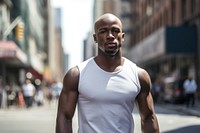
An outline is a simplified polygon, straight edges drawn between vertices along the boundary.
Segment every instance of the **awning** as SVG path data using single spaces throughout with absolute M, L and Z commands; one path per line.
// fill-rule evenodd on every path
M 189 56 L 197 54 L 197 35 L 196 28 L 194 27 L 162 27 L 162 28 L 158 30 L 158 31 L 146 38 L 130 50 L 129 53 L 128 57 L 136 63 L 139 64 L 147 64 L 147 62 L 172 55 L 187 55 Z
M 42 80 L 43 78 L 43 74 L 40 73 L 34 69 L 30 67 L 26 69 L 26 73 L 30 72 L 32 74 L 33 78 Z
M 14 59 L 19 61 L 24 64 L 27 64 L 27 55 L 17 46 L 15 42 L 11 41 L 7 41 L 7 42 L 0 41 L 0 59 L 8 60 L 9 59 Z

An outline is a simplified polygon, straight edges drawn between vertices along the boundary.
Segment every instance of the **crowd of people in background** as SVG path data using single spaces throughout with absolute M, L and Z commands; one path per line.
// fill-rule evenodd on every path
M 41 85 L 36 85 L 29 79 L 27 79 L 24 84 L 20 85 L 11 85 L 7 84 L 5 85 L 6 99 L 6 105 L 9 109 L 10 106 L 16 106 L 20 108 L 28 107 L 27 108 L 34 106 L 33 105 L 41 106 L 45 104 L 45 103 L 50 104 L 53 99 L 58 100 L 59 97 L 61 92 L 62 87 L 62 83 L 60 82 L 56 82 L 51 84 Z M 198 87 L 196 82 L 195 79 L 190 76 L 187 76 L 189 77 L 178 81 L 176 86 L 172 89 L 174 89 L 173 95 L 177 95 L 175 94 L 177 93 L 182 96 L 182 102 L 180 103 L 185 103 L 186 107 L 194 107 L 195 105 L 196 98 L 197 88 Z M 164 97 L 166 95 L 165 92 L 166 86 L 161 76 L 157 76 L 155 80 L 152 84 L 152 90 L 151 90 L 153 98 L 155 102 L 156 103 L 160 103 L 165 102 Z M 3 93 L 2 82 L 0 79 L 0 107 L 2 106 L 3 98 Z
M 0 80 L 0 108 L 4 105 L 1 105 L 1 104 L 5 104 L 4 106 L 8 108 L 12 106 L 14 107 L 25 108 L 30 108 L 34 106 L 42 106 L 45 104 L 51 104 L 52 100 L 56 100 L 58 99 L 61 92 L 62 87 L 62 83 L 58 82 L 56 82 L 49 84 L 49 83 L 37 85 L 30 79 L 26 79 L 25 83 L 21 85 L 19 85 L 13 84 L 15 85 L 7 84 L 5 85 L 5 89 L 2 88 L 1 82 Z M 5 94 L 2 93 L 6 92 L 5 93 Z

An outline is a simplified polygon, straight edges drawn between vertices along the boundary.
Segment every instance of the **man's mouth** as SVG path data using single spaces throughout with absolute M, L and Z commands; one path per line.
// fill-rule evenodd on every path
M 115 47 L 116 45 L 116 43 L 107 43 L 105 44 L 109 47 Z

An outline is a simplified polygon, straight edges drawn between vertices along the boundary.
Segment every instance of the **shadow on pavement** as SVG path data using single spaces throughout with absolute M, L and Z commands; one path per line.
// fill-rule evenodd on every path
M 183 127 L 169 131 L 163 132 L 161 133 L 199 133 L 200 131 L 200 125 L 193 125 L 191 126 Z

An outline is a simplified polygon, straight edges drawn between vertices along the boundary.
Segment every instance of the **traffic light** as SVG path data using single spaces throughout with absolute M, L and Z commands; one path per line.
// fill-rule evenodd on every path
M 17 24 L 16 27 L 16 31 L 15 29 L 16 33 L 15 31 L 16 38 L 18 41 L 22 41 L 24 38 L 24 23 L 20 22 L 22 23 Z

